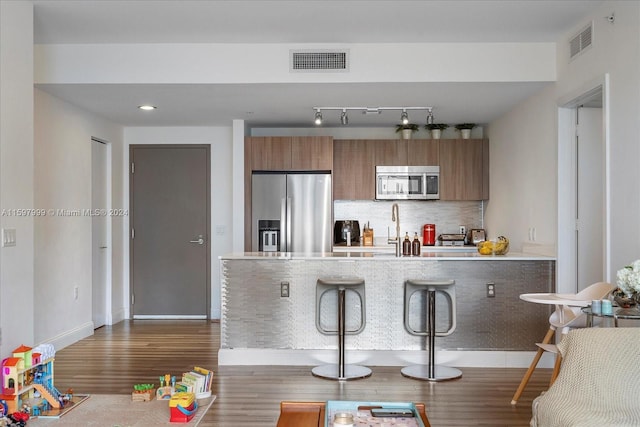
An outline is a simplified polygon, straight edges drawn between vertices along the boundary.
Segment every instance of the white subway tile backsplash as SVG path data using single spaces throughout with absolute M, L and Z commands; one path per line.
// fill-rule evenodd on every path
M 401 236 L 408 232 L 411 237 L 416 231 L 421 238 L 423 224 L 431 223 L 436 225 L 436 236 L 443 233 L 458 233 L 460 225 L 465 226 L 467 230 L 474 228 L 483 228 L 483 212 L 484 206 L 482 201 L 361 201 L 350 201 L 340 200 L 334 202 L 334 220 L 358 220 L 361 228 L 368 222 L 374 230 L 374 237 L 376 244 L 386 244 L 387 228 L 391 237 L 395 237 L 395 230 L 396 224 L 391 219 L 391 212 L 393 203 L 398 203 L 399 211 Z

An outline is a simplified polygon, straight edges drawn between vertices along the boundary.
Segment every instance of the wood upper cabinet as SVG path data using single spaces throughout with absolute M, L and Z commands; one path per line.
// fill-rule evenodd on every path
M 439 166 L 439 140 L 429 139 L 418 139 L 416 140 L 411 140 L 407 141 L 408 149 L 408 160 L 407 165 L 412 166 Z
M 247 137 L 245 140 L 245 155 L 248 153 L 251 160 L 251 170 L 264 170 L 283 171 L 291 169 L 291 159 L 292 161 L 291 149 L 292 137 Z
M 374 145 L 375 149 L 375 166 L 406 166 L 408 161 L 408 140 L 367 140 L 369 143 Z
M 251 171 L 261 170 L 276 171 L 288 171 L 331 170 L 333 161 L 333 137 L 246 137 L 245 142 L 245 154 L 251 159 L 250 166 Z
M 333 167 L 333 137 L 293 137 L 291 144 L 291 170 L 323 170 L 330 171 Z
M 439 140 L 440 178 L 440 200 L 485 200 L 489 198 L 489 141 L 485 139 L 459 139 L 455 140 Z
M 333 196 L 334 200 L 373 200 L 375 197 L 375 145 L 373 141 L 367 140 L 334 140 L 333 145 Z
M 334 140 L 333 189 L 334 200 L 375 200 L 375 166 L 439 165 L 439 147 L 438 140 Z

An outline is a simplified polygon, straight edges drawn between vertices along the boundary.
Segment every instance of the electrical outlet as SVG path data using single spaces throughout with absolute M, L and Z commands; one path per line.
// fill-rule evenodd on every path
M 290 293 L 290 289 L 289 282 L 281 282 L 280 287 L 281 285 L 281 297 L 289 297 Z
M 487 283 L 486 286 L 487 297 L 490 298 L 494 298 L 495 296 L 495 284 L 493 283 Z
M 16 246 L 16 229 L 3 228 L 2 231 L 2 246 L 5 247 L 9 247 Z
M 459 233 L 465 235 L 466 235 L 466 226 L 460 225 L 459 228 Z

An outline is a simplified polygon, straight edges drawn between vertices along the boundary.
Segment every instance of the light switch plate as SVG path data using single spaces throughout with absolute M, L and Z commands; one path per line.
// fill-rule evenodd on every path
M 4 228 L 2 230 L 2 246 L 5 247 L 9 247 L 16 246 L 16 229 Z

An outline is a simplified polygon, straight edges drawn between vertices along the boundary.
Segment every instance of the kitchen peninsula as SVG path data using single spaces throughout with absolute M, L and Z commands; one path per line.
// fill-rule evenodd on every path
M 425 362 L 425 338 L 410 335 L 404 330 L 403 316 L 404 282 L 408 279 L 456 280 L 457 329 L 452 335 L 436 339 L 437 362 L 457 366 L 527 366 L 534 340 L 548 328 L 549 307 L 521 302 L 519 294 L 534 292 L 553 292 L 555 287 L 555 257 L 513 253 L 502 256 L 482 256 L 474 252 L 443 251 L 439 252 L 424 252 L 420 257 L 395 257 L 384 253 L 354 252 L 306 254 L 286 253 L 240 253 L 221 257 L 222 302 L 220 365 L 313 365 L 336 362 L 337 337 L 322 334 L 316 328 L 316 282 L 319 277 L 362 277 L 366 282 L 366 327 L 360 334 L 346 336 L 346 363 L 395 366 Z M 410 320 L 412 325 L 424 326 L 423 302 L 421 294 L 411 299 Z M 348 329 L 359 321 L 359 299 L 348 292 L 346 320 Z M 327 298 L 320 308 L 320 321 L 335 325 L 336 311 L 335 298 Z M 437 301 L 437 330 L 445 330 L 449 322 L 446 300 L 438 296 Z M 495 284 L 495 297 L 487 297 L 487 284 Z

